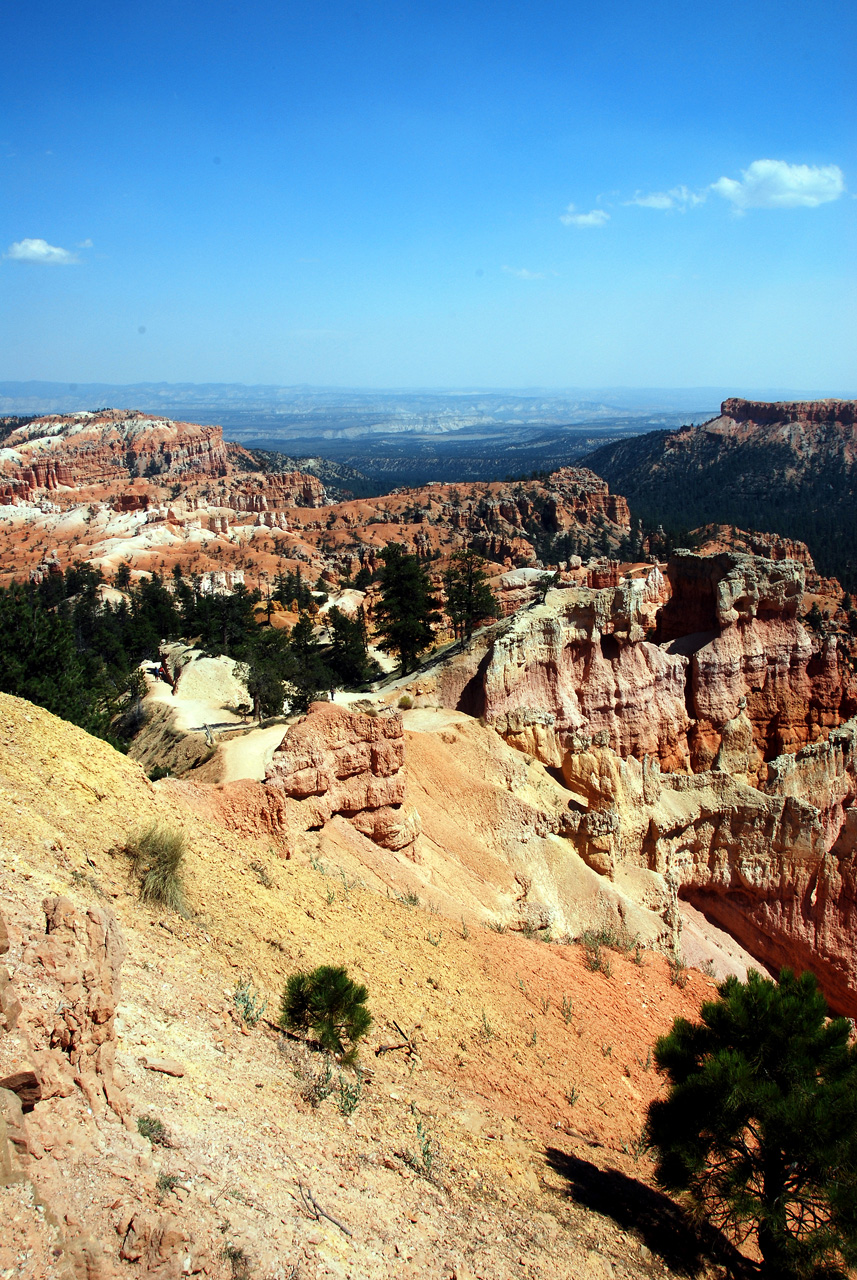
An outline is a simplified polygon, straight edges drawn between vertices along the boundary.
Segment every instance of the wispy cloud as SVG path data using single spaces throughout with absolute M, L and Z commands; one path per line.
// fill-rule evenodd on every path
M 838 199 L 845 191 L 844 175 L 838 165 L 816 166 L 789 163 L 779 160 L 761 159 L 753 162 L 742 172 L 740 181 L 723 176 L 711 185 L 711 190 L 731 202 L 737 211 L 742 211 L 748 208 L 812 208 Z
M 740 180 L 723 176 L 700 191 L 693 191 L 683 184 L 662 192 L 638 193 L 625 204 L 662 211 L 673 210 L 684 211 L 704 203 L 710 191 L 729 201 L 737 214 L 751 208 L 775 209 L 794 208 L 811 208 L 838 199 L 845 191 L 844 175 L 838 165 L 818 166 L 794 164 L 779 160 L 762 159 L 754 161 L 742 171 Z
M 565 225 L 583 228 L 602 227 L 610 220 L 610 214 L 603 210 L 595 209 L 587 213 L 576 213 L 574 204 L 569 204 L 565 213 L 560 216 L 560 221 Z
M 522 280 L 541 280 L 546 278 L 544 272 L 540 272 L 532 271 L 526 268 L 514 268 L 504 264 L 501 270 Z
M 694 192 L 684 185 L 679 185 L 665 192 L 657 192 L 646 194 L 637 192 L 633 198 L 624 203 L 657 210 L 671 210 L 676 209 L 684 211 L 705 201 L 706 192 L 698 193 Z
M 5 257 L 12 260 L 50 265 L 68 265 L 76 263 L 80 260 L 75 253 L 60 247 L 51 245 L 42 238 L 26 238 L 9 246 Z

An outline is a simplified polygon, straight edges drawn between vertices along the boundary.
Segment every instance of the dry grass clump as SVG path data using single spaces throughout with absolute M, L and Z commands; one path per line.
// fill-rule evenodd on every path
M 140 897 L 142 901 L 162 906 L 181 914 L 186 914 L 186 899 L 183 878 L 183 867 L 187 846 L 184 834 L 158 822 L 154 822 L 129 839 L 125 846 L 125 851 L 131 859 L 134 870 L 140 880 Z

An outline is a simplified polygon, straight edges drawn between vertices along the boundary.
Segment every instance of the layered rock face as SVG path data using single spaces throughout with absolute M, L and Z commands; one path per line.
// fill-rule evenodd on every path
M 820 424 L 835 424 L 845 428 L 853 427 L 857 421 L 857 402 L 850 400 L 827 399 L 818 401 L 792 402 L 755 402 L 737 398 L 729 398 L 721 404 L 721 418 L 708 426 L 709 430 L 729 431 L 729 423 L 740 429 L 744 427 L 780 425 L 784 427 L 814 427 Z
M 324 506 L 327 501 L 325 487 L 316 476 L 298 471 L 284 471 L 259 475 L 242 476 L 240 485 L 235 485 L 229 492 L 225 505 L 239 511 L 267 512 L 296 507 L 314 508 Z M 230 457 L 234 446 L 229 445 Z
M 857 719 L 857 692 L 850 666 L 839 659 L 834 638 L 819 642 L 797 620 L 804 586 L 803 565 L 728 552 L 706 557 L 686 552 L 673 556 L 660 587 L 654 578 L 598 590 L 573 587 L 548 593 L 547 601 L 500 626 L 487 646 L 450 663 L 435 682 L 441 700 L 486 717 L 509 743 L 560 769 L 570 796 L 565 832 L 591 869 L 613 880 L 633 870 L 652 874 L 663 887 L 662 913 L 680 950 L 679 896 L 696 906 L 770 967 L 812 968 L 835 1009 L 857 1014 L 857 968 L 853 959 L 857 921 Z M 660 644 L 643 639 L 654 623 Z
M 742 552 L 775 561 L 789 560 L 797 562 L 804 567 L 808 584 L 813 576 L 817 577 L 814 563 L 806 543 L 776 534 L 739 529 L 729 525 L 713 524 L 695 532 L 703 539 L 699 548 L 700 554 L 713 555 L 723 551 Z
M 509 742 L 556 767 L 581 733 L 612 748 L 620 758 L 655 757 L 666 771 L 703 771 L 717 764 L 756 780 L 773 757 L 819 739 L 857 712 L 857 682 L 848 664 L 840 659 L 834 636 L 819 645 L 796 618 L 804 586 L 803 566 L 728 552 L 706 557 L 683 552 L 670 559 L 666 582 L 656 568 L 644 579 L 625 579 L 618 587 L 592 588 L 571 587 L 550 592 L 544 604 L 519 613 L 485 643 L 452 662 L 435 680 L 442 704 L 485 716 Z M 660 644 L 643 638 L 657 634 Z
M 486 717 L 509 742 L 555 768 L 561 764 L 568 741 L 576 735 L 600 735 L 623 756 L 656 756 L 667 769 L 689 769 L 688 731 L 690 723 L 685 701 L 687 657 L 668 652 L 643 637 L 653 632 L 658 610 L 669 589 L 659 569 L 654 566 L 645 578 L 626 579 L 617 587 L 595 588 L 573 586 L 549 592 L 544 603 L 521 612 L 494 631 L 482 649 L 478 642 L 442 669 L 423 692 L 440 698 L 442 704 Z
M 0 451 L 0 473 L 9 482 L 30 490 L 101 485 L 147 473 L 175 476 L 190 472 L 223 475 L 227 469 L 227 450 L 219 427 L 182 423 L 127 411 L 107 411 L 63 416 L 50 416 L 29 422 L 11 434 Z
M 578 850 L 592 868 L 612 878 L 623 865 L 645 868 L 662 876 L 674 906 L 666 914 L 676 929 L 675 945 L 679 948 L 677 897 L 688 899 L 773 969 L 786 965 L 815 972 L 832 1007 L 853 1017 L 857 1011 L 857 970 L 853 941 L 857 927 L 857 720 L 830 733 L 829 739 L 771 763 L 760 790 L 720 770 L 690 776 L 663 775 L 655 761 L 622 760 L 608 748 L 592 744 L 566 755 L 562 772 L 572 795 L 569 820 Z
M 420 822 L 414 810 L 405 804 L 404 738 L 401 714 L 390 712 L 375 715 L 357 714 L 332 703 L 313 703 L 308 716 L 288 730 L 267 771 L 264 785 L 270 801 L 276 802 L 277 794 L 300 802 L 308 826 L 320 828 L 335 815 L 342 814 L 356 829 L 384 848 L 412 853 Z
M 764 762 L 822 737 L 825 732 L 857 713 L 857 685 L 849 668 L 839 661 L 835 636 L 816 644 L 796 617 L 804 589 L 804 566 L 732 553 L 704 557 L 685 552 L 672 557 L 666 569 L 672 595 L 659 616 L 658 633 L 670 652 L 687 654 L 690 662 L 688 700 L 694 722 L 689 733 L 690 754 L 694 770 L 710 768 L 716 759 L 725 727 L 742 711 L 751 724 L 754 746 L 747 767 L 756 777 Z
M 659 572 L 649 578 L 599 590 L 583 588 L 551 592 L 545 604 L 517 616 L 495 640 L 481 673 L 480 712 L 512 743 L 537 755 L 546 763 L 560 765 L 569 734 L 603 734 L 622 756 L 655 756 L 669 769 L 689 767 L 687 736 L 689 720 L 685 705 L 686 657 L 670 654 L 644 639 L 644 625 L 661 590 Z

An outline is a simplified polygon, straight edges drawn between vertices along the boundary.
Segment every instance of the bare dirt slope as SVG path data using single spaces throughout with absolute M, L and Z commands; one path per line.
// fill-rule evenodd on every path
M 140 766 L 37 707 L 0 695 L 0 909 L 9 927 L 10 949 L 4 958 L 21 1000 L 25 1030 L 35 1005 L 55 999 L 56 976 L 38 961 L 45 897 L 62 894 L 80 909 L 104 908 L 117 918 L 127 949 L 116 1021 L 117 1084 L 128 1104 L 127 1121 L 79 1091 L 42 1099 L 26 1117 L 25 1179 L 0 1188 L 0 1272 L 5 1278 L 211 1275 L 273 1277 L 593 1277 L 684 1274 L 706 1268 L 667 1202 L 648 1188 L 649 1167 L 637 1144 L 646 1104 L 658 1091 L 649 1046 L 679 1012 L 691 1017 L 712 984 L 695 972 L 683 989 L 670 984 L 666 962 L 646 952 L 641 965 L 609 952 L 610 974 L 587 970 L 582 949 L 452 924 L 432 912 L 430 900 L 412 905 L 365 890 L 308 851 L 284 862 L 269 842 L 230 832 L 183 806 L 180 784 L 150 784 Z M 251 978 L 274 1018 L 285 974 L 325 962 L 342 963 L 369 987 L 374 1024 L 361 1057 L 365 1069 L 358 1106 L 349 1117 L 338 1088 L 315 1108 L 307 1100 L 323 1067 L 319 1057 L 262 1022 L 252 1031 L 238 1020 L 233 994 L 240 979 Z M 187 919 L 142 905 L 121 844 L 153 818 L 187 834 Z M 159 1118 L 169 1133 L 169 1145 L 153 1145 L 136 1132 L 140 1116 Z M 183 1074 L 165 1074 L 144 1064 L 165 1057 Z

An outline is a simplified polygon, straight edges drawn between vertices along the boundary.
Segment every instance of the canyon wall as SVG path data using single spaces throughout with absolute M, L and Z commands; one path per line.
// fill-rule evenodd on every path
M 837 424 L 843 427 L 853 427 L 857 419 L 857 402 L 850 400 L 827 399 L 815 401 L 777 402 L 757 402 L 736 398 L 729 398 L 721 404 L 721 418 L 710 424 L 706 424 L 707 429 L 720 427 L 724 420 L 729 420 L 737 426 L 749 425 L 768 426 L 775 424 L 797 424 L 811 427 L 820 424 Z
M 687 899 L 773 970 L 786 964 L 814 970 L 833 1008 L 857 1015 L 857 967 L 853 956 L 857 921 L 857 718 L 857 691 L 853 670 L 838 652 L 835 638 L 814 636 L 798 620 L 804 585 L 803 565 L 729 552 L 706 557 L 680 551 L 668 562 L 666 582 L 650 577 L 599 589 L 572 587 L 550 592 L 544 604 L 522 611 L 415 689 L 418 695 L 482 715 L 510 744 L 560 770 L 570 798 L 562 830 L 591 869 L 610 880 L 644 870 L 662 881 L 673 947 L 681 949 L 679 897 Z
M 174 422 L 140 413 L 107 410 L 100 412 L 42 418 L 28 423 L 11 433 L 0 452 L 0 474 L 4 481 L 34 490 L 101 485 L 151 472 L 158 475 L 177 476 L 190 472 L 224 476 L 227 469 L 227 450 L 220 427 Z
M 595 588 L 569 587 L 549 593 L 544 604 L 523 611 L 461 657 L 453 660 L 434 680 L 442 702 L 487 718 L 507 740 L 556 767 L 579 734 L 600 738 L 622 758 L 657 757 L 663 769 L 700 772 L 713 767 L 721 750 L 734 753 L 738 717 L 745 716 L 750 733 L 739 772 L 752 781 L 762 776 L 767 761 L 816 740 L 857 713 L 857 679 L 838 652 L 835 636 L 819 642 L 797 619 L 804 583 L 803 565 L 729 552 L 707 557 L 679 551 L 667 565 L 667 583 L 655 568 L 645 579 L 626 579 L 616 587 Z
M 562 774 L 571 793 L 569 822 L 577 849 L 589 866 L 611 879 L 626 865 L 659 873 L 674 899 L 686 898 L 771 968 L 812 969 L 832 1007 L 853 1017 L 857 1012 L 857 967 L 854 950 L 857 910 L 857 720 L 833 730 L 827 739 L 771 763 L 759 789 L 719 769 L 688 776 L 662 774 L 656 761 L 622 760 L 608 747 L 591 743 L 565 755 Z M 680 950 L 677 909 L 667 915 L 676 928 L 675 945 Z

